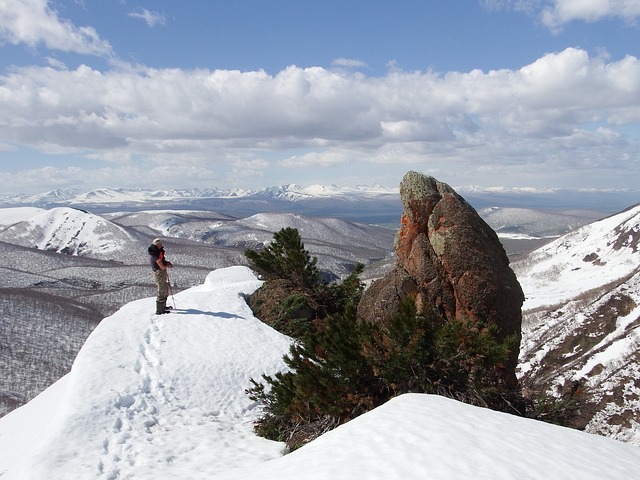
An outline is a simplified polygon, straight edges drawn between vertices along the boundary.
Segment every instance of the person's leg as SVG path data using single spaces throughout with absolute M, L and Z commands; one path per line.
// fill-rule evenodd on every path
M 166 309 L 166 303 L 168 296 L 168 288 L 166 272 L 163 270 L 158 270 L 154 272 L 154 276 L 156 283 L 157 287 L 156 308 L 156 314 L 164 314 Z

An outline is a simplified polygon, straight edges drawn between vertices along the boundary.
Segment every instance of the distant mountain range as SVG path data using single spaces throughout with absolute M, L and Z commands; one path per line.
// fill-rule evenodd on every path
M 376 198 L 389 195 L 398 195 L 398 189 L 391 189 L 379 185 L 369 186 L 347 187 L 316 185 L 302 187 L 295 184 L 275 186 L 258 190 L 250 189 L 182 189 L 160 190 L 130 189 L 117 188 L 113 189 L 98 189 L 85 192 L 75 189 L 59 189 L 35 195 L 17 195 L 0 197 L 0 206 L 32 206 L 71 205 L 112 204 L 148 204 L 160 201 L 167 202 L 182 202 L 192 199 L 229 199 L 250 198 L 276 200 L 303 201 L 315 198 L 346 197 L 362 197 L 372 196 Z
M 126 189 L 101 189 L 83 192 L 73 189 L 56 190 L 36 195 L 17 195 L 0 197 L 0 207 L 32 206 L 49 209 L 62 206 L 80 208 L 99 214 L 106 212 L 157 209 L 177 209 L 214 211 L 238 217 L 246 217 L 257 213 L 272 212 L 298 213 L 318 217 L 330 217 L 373 223 L 397 222 L 402 211 L 398 191 L 378 186 L 370 187 L 342 188 L 335 186 L 314 186 L 303 188 L 296 185 L 286 185 L 258 190 L 192 189 L 158 190 Z
M 46 208 L 57 206 L 73 206 L 99 210 L 119 208 L 142 209 L 152 207 L 202 209 L 228 209 L 227 213 L 245 215 L 267 211 L 283 211 L 293 209 L 292 204 L 298 204 L 294 211 L 317 215 L 332 212 L 346 218 L 354 214 L 367 215 L 371 202 L 376 204 L 381 216 L 401 212 L 398 188 L 390 188 L 380 185 L 349 187 L 318 185 L 304 187 L 293 184 L 258 189 L 183 189 L 161 190 L 127 189 L 98 189 L 85 192 L 75 189 L 60 189 L 34 195 L 0 195 L 0 207 L 31 206 Z M 461 186 L 454 189 L 476 208 L 499 207 L 570 210 L 575 209 L 614 213 L 640 201 L 640 191 L 611 190 L 546 189 Z
M 335 218 L 354 222 L 379 225 L 394 229 L 399 226 L 402 209 L 398 188 L 389 188 L 381 185 L 349 187 L 318 185 L 306 187 L 290 184 L 256 190 L 244 189 L 183 189 L 161 190 L 129 189 L 98 189 L 84 192 L 74 189 L 61 189 L 35 195 L 12 195 L 0 196 L 0 207 L 36 207 L 47 209 L 58 207 L 71 207 L 85 210 L 97 215 L 153 210 L 172 210 L 205 211 L 229 218 L 244 218 L 263 213 L 278 213 L 297 214 L 317 218 Z M 466 186 L 455 189 L 473 206 L 502 239 L 506 249 L 512 258 L 525 254 L 548 241 L 607 215 L 621 211 L 640 200 L 638 192 L 602 190 L 577 190 L 510 188 L 487 188 L 472 186 Z

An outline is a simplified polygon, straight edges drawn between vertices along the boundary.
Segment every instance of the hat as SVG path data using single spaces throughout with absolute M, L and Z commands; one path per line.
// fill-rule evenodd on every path
M 157 238 L 153 240 L 152 244 L 155 245 L 160 244 L 158 243 L 163 243 L 162 239 L 161 238 Z

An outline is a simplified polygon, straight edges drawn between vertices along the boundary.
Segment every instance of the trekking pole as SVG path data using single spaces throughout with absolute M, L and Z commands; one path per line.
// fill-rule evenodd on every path
M 176 305 L 172 287 L 168 271 L 168 269 L 164 271 L 166 271 L 167 281 L 168 286 L 171 297 L 172 297 L 173 307 L 175 309 L 177 308 Z

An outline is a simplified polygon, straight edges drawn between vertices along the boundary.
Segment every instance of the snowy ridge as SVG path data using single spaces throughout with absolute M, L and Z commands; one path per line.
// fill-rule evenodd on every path
M 68 254 L 100 257 L 105 258 L 123 249 L 133 241 L 130 235 L 122 228 L 98 216 L 80 210 L 62 207 L 44 211 L 20 209 L 26 218 L 4 229 L 0 234 L 0 241 L 6 241 L 17 245 Z
M 607 436 L 640 446 L 640 386 L 637 379 L 640 368 L 640 205 L 621 213 L 583 227 L 548 244 L 513 265 L 526 297 L 523 309 L 523 336 L 520 355 L 520 374 L 528 384 L 556 396 L 577 388 L 587 394 L 587 404 L 583 409 L 582 424 L 587 431 Z
M 282 368 L 282 354 L 288 350 L 289 340 L 255 319 L 240 295 L 252 292 L 261 284 L 245 267 L 234 267 L 209 274 L 204 285 L 176 295 L 175 302 L 189 308 L 163 317 L 152 315 L 154 299 L 133 302 L 102 322 L 85 343 L 66 379 L 60 408 L 47 428 L 48 433 L 22 464 L 11 467 L 2 478 L 27 479 L 109 478 L 170 478 L 169 473 L 182 469 L 202 479 L 221 470 L 266 460 L 281 455 L 282 445 L 252 436 L 252 421 L 257 413 L 243 390 L 249 386 L 249 378 Z M 12 424 L 13 413 L 0 420 L 1 440 L 9 441 L 3 426 Z M 224 451 L 219 448 L 226 443 L 233 446 Z M 11 446 L 4 444 L 1 450 L 6 453 Z M 0 470 L 8 469 L 5 463 Z
M 565 235 L 530 254 L 526 260 L 515 263 L 513 267 L 525 292 L 526 299 L 523 308 L 524 312 L 545 306 L 552 306 L 567 299 L 575 298 L 584 293 L 615 281 L 620 281 L 637 271 L 640 261 L 640 251 L 638 247 L 638 240 L 640 228 L 640 205 L 626 211 L 592 223 Z
M 254 318 L 242 297 L 261 285 L 251 271 L 241 266 L 212 271 L 203 285 L 176 294 L 175 301 L 180 310 L 160 317 L 152 314 L 154 298 L 132 302 L 101 323 L 88 339 L 69 374 L 28 404 L 0 419 L 0 474 L 3 480 L 66 480 L 70 478 L 158 480 L 169 479 L 338 479 L 479 479 L 610 480 L 634 477 L 640 468 L 640 450 L 614 440 L 480 408 L 429 395 L 403 395 L 333 431 L 285 457 L 282 444 L 255 437 L 251 424 L 259 412 L 244 393 L 250 379 L 285 367 L 281 358 L 291 341 Z
M 0 219 L 0 229 L 8 227 L 16 223 L 21 222 L 33 217 L 38 214 L 43 213 L 45 210 L 41 208 L 33 207 L 16 207 L 12 208 L 6 208 L 1 210 Z
M 602 213 L 586 211 L 577 211 L 573 210 L 567 211 L 556 211 L 502 207 L 489 207 L 478 210 L 479 215 L 488 223 L 501 238 L 529 239 L 538 238 L 556 238 L 603 217 Z

